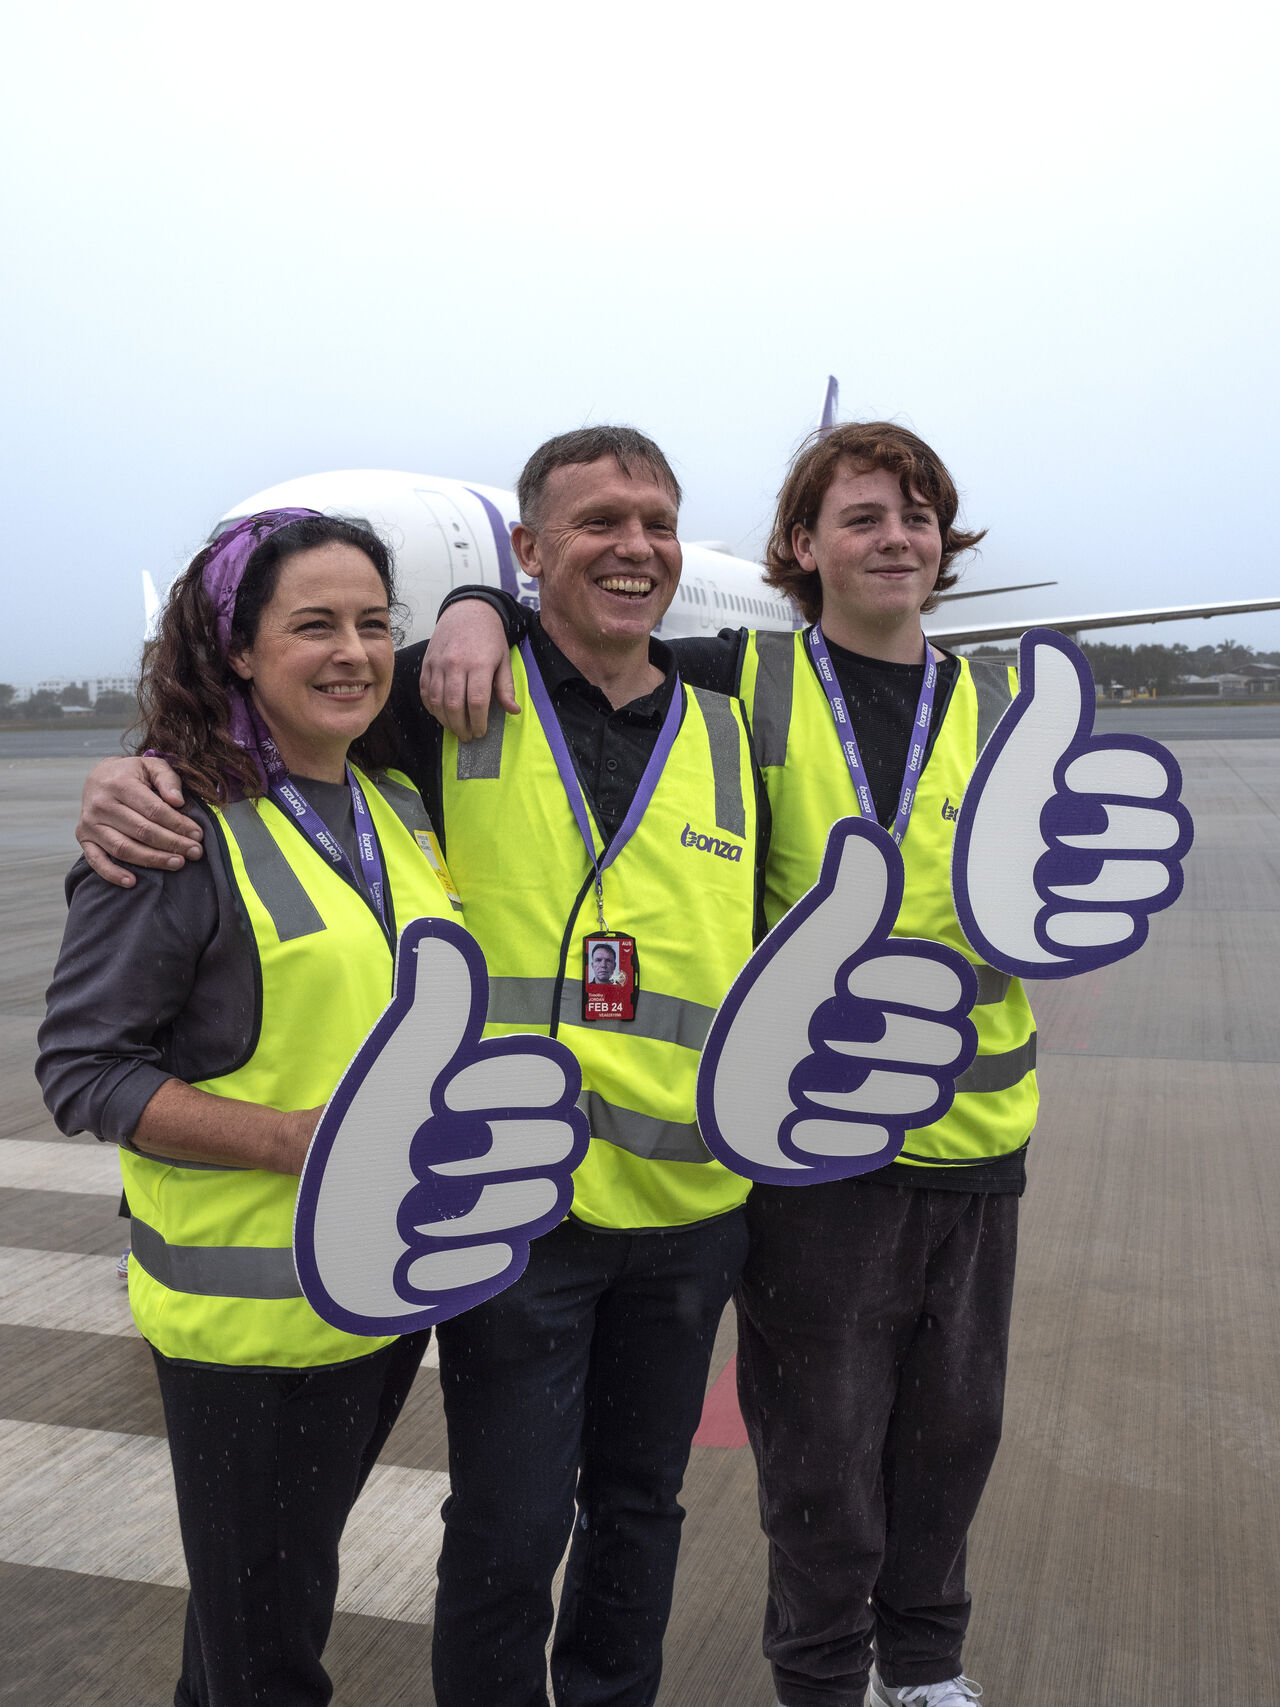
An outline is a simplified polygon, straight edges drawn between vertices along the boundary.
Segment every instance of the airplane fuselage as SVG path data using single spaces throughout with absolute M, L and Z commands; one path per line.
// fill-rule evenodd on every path
M 538 582 L 522 574 L 510 546 L 510 532 L 519 517 L 514 493 L 478 483 L 397 471 L 357 470 L 300 476 L 254 494 L 227 512 L 219 526 L 260 510 L 295 505 L 365 519 L 394 547 L 401 599 L 408 611 L 407 641 L 429 636 L 441 600 L 452 587 L 474 582 L 504 589 L 521 603 L 537 608 Z M 708 635 L 739 627 L 792 631 L 804 625 L 796 606 L 764 584 L 762 566 L 699 542 L 682 542 L 684 568 L 677 595 L 655 632 L 665 638 Z M 1053 617 L 958 623 L 943 609 L 924 619 L 925 632 L 934 643 L 947 648 L 1015 639 L 1029 627 L 1046 626 L 1068 633 L 1252 612 L 1280 608 L 1280 597 L 1266 597 Z M 1043 582 L 1012 587 L 964 590 L 942 595 L 942 602 L 1025 590 Z M 159 601 L 144 574 L 148 624 L 154 620 Z
M 393 547 L 397 562 L 400 599 L 407 608 L 406 640 L 422 639 L 431 633 L 440 600 L 454 587 L 476 582 L 503 589 L 519 602 L 537 608 L 538 582 L 522 573 L 510 546 L 510 533 L 519 516 L 514 493 L 482 484 L 394 471 L 356 470 L 301 476 L 255 494 L 225 513 L 222 524 L 267 508 L 299 506 L 365 519 Z M 761 566 L 697 542 L 682 543 L 684 565 L 678 593 L 655 633 L 664 638 L 715 634 L 721 628 L 751 627 L 790 631 L 802 625 L 796 607 L 763 583 Z

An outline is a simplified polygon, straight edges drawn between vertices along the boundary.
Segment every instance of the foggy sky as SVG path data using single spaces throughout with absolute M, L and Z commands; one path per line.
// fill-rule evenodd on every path
M 1279 592 L 1277 362 L 1276 27 L 1265 8 L 1230 0 L 1188 19 L 1160 4 L 830 6 L 556 4 L 482 7 L 231 0 L 214 8 L 53 2 L 11 19 L 0 39 L 0 294 L 6 350 L 3 413 L 5 624 L 0 640 L 0 681 L 129 668 L 141 639 L 140 569 L 164 586 L 230 504 L 294 474 L 348 467 L 392 467 L 507 486 L 541 438 L 589 420 L 630 420 L 664 444 L 688 493 L 681 531 L 757 555 L 788 455 L 816 422 L 828 371 L 841 377 L 843 416 L 898 418 L 939 448 L 962 488 L 966 521 L 991 530 L 967 583 L 1056 578 L 1057 588 L 954 607 L 962 621 Z M 1114 632 L 1107 639 L 1280 647 L 1278 613 Z

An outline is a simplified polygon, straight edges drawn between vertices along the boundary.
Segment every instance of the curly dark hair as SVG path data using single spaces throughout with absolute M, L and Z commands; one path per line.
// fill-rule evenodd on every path
M 798 565 L 791 540 L 795 527 L 813 528 L 827 491 L 843 462 L 851 462 L 866 470 L 885 468 L 897 475 L 903 496 L 909 500 L 915 495 L 929 503 L 937 514 L 943 547 L 939 575 L 933 591 L 922 607 L 923 614 L 935 609 L 940 595 L 954 585 L 959 576 L 951 567 L 958 555 L 977 546 L 987 531 L 966 532 L 956 527 L 960 496 L 946 467 L 931 447 L 909 430 L 890 422 L 842 423 L 824 434 L 819 430 L 807 439 L 795 457 L 779 496 L 767 549 L 765 582 L 793 598 L 807 621 L 816 623 L 822 614 L 823 589 L 820 577 Z
M 262 781 L 253 758 L 231 739 L 229 689 L 231 676 L 218 644 L 216 611 L 202 584 L 203 571 L 218 544 L 217 538 L 204 547 L 172 584 L 155 638 L 144 646 L 139 691 L 138 749 L 162 753 L 194 796 L 223 804 L 238 790 L 251 799 L 262 795 Z M 252 646 L 263 611 L 273 597 L 283 563 L 298 553 L 332 543 L 350 544 L 367 556 L 385 587 L 393 619 L 398 615 L 392 551 L 365 522 L 319 515 L 290 522 L 263 540 L 249 556 L 236 598 L 231 643 L 238 649 Z M 391 760 L 394 745 L 385 706 L 365 733 L 351 744 L 351 756 L 365 770 L 384 768 Z

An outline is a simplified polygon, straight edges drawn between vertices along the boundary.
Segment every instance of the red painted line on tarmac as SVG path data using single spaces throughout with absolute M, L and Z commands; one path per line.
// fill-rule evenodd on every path
M 707 1393 L 698 1429 L 693 1438 L 693 1445 L 726 1449 L 739 1449 L 747 1445 L 747 1434 L 738 1405 L 736 1385 L 736 1359 L 732 1356 Z

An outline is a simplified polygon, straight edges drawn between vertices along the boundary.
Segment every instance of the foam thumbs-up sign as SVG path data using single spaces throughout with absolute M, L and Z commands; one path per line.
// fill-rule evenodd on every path
M 1180 801 L 1181 773 L 1173 756 L 1159 742 L 1138 736 L 1093 734 L 1096 690 L 1087 660 L 1077 647 L 1052 630 L 1036 629 L 1023 636 L 1020 649 L 1020 688 L 979 757 L 959 812 L 952 858 L 952 889 L 958 916 L 969 946 L 994 968 L 1026 978 L 1058 978 L 1101 967 L 1132 954 L 1146 940 L 1150 915 L 1173 904 L 1183 888 L 1182 862 L 1192 842 L 1192 820 Z
M 411 1331 L 448 1319 L 500 1292 L 520 1276 L 528 1262 L 530 1240 L 562 1221 L 572 1201 L 571 1173 L 587 1152 L 587 1119 L 575 1105 L 582 1085 L 578 1061 L 561 1043 L 528 1035 L 481 1040 L 489 1000 L 484 958 L 476 942 L 453 921 L 423 917 L 407 925 L 399 938 L 392 1000 L 350 1063 L 319 1122 L 302 1172 L 294 1226 L 294 1256 L 302 1292 L 322 1319 L 348 1332 L 376 1335 Z
M 882 1166 L 899 1154 L 907 1129 L 931 1124 L 950 1108 L 957 1079 L 976 1054 L 976 1031 L 967 1016 L 977 994 L 976 974 L 961 954 L 938 944 L 889 936 L 903 899 L 903 865 L 897 845 L 880 826 L 855 817 L 837 821 L 829 835 L 819 878 L 755 951 L 729 991 L 711 1026 L 698 1075 L 697 1108 L 700 1129 L 710 1152 L 728 1168 L 760 1183 L 800 1185 L 852 1176 Z

